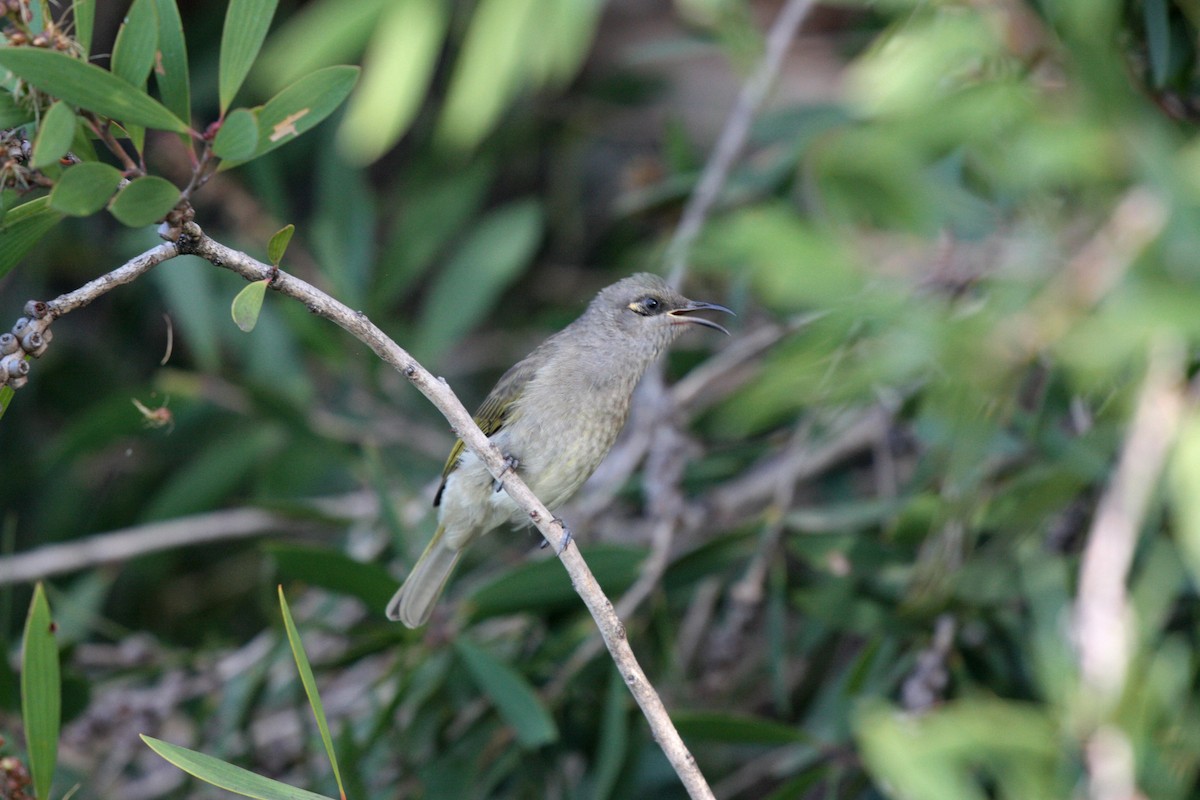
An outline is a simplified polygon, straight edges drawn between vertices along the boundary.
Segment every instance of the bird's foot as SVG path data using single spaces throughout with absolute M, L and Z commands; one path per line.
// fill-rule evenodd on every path
M 555 517 L 552 521 L 559 523 L 563 531 L 563 535 L 556 549 L 556 555 L 561 555 L 565 550 L 572 540 L 572 534 L 569 528 L 561 518 Z M 543 549 L 550 544 L 545 538 L 539 547 Z
M 505 467 L 500 476 L 493 479 L 493 488 L 496 493 L 500 492 L 503 487 L 502 480 L 503 476 L 516 471 L 520 463 L 518 459 L 510 455 L 506 455 L 504 459 Z

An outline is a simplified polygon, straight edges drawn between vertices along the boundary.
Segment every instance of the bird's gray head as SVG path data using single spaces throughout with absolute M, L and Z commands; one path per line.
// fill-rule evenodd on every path
M 580 321 L 598 325 L 652 359 L 660 353 L 691 323 L 729 333 L 724 327 L 708 319 L 694 315 L 697 311 L 710 310 L 733 314 L 728 308 L 717 304 L 690 300 L 673 289 L 660 277 L 647 273 L 639 273 L 623 279 L 599 292 Z

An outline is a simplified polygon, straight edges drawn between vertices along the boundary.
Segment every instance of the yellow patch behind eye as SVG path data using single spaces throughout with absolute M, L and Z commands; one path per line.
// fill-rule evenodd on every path
M 627 308 L 637 313 L 642 313 L 643 309 L 642 304 L 636 301 L 628 304 Z

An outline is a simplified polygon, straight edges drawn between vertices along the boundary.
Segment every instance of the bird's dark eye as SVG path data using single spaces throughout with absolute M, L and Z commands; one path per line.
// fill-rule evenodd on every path
M 665 306 L 662 300 L 653 296 L 646 296 L 631 303 L 627 307 L 632 311 L 643 316 L 651 316 L 656 315 L 665 310 Z

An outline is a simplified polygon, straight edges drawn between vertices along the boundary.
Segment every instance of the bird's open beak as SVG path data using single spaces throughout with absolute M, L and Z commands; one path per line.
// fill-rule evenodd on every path
M 715 329 L 729 335 L 731 334 L 725 327 L 711 320 L 697 316 L 689 316 L 694 312 L 705 310 L 719 311 L 731 315 L 735 315 L 733 311 L 726 307 L 718 304 L 699 301 L 688 301 L 688 304 L 682 307 L 668 312 L 668 316 L 672 317 L 673 324 L 679 324 L 692 323 Z

